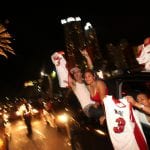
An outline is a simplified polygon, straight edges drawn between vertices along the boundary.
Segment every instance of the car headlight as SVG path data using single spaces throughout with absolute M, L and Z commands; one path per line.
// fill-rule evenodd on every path
M 69 115 L 65 113 L 61 114 L 57 116 L 57 121 L 61 123 L 65 124 L 69 122 Z
M 4 147 L 4 142 L 0 137 L 0 149 Z

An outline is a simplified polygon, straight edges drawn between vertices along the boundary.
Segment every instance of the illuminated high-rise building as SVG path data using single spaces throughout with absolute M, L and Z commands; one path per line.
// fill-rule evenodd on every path
M 66 56 L 68 60 L 69 68 L 75 65 L 76 64 L 80 65 L 80 67 L 84 67 L 86 66 L 86 62 L 84 57 L 81 55 L 80 50 L 81 50 L 86 47 L 87 50 L 92 60 L 96 70 L 102 69 L 103 70 L 105 63 L 104 58 L 103 60 L 102 54 L 100 50 L 96 34 L 95 30 L 90 23 L 86 23 L 86 24 L 83 28 L 82 26 L 80 17 L 70 17 L 66 19 L 62 19 L 61 22 L 63 24 L 64 28 L 65 41 L 66 49 Z
M 68 65 L 69 69 L 77 64 L 82 66 L 83 64 L 83 58 L 82 58 L 83 56 L 81 55 L 80 50 L 82 50 L 85 45 L 86 44 L 83 30 L 81 24 L 81 18 L 79 17 L 69 17 L 66 19 L 62 19 L 61 22 L 63 24 L 64 28 L 65 41 L 66 49 L 66 55 L 68 63 Z
M 96 33 L 95 29 L 92 27 L 91 23 L 87 22 L 84 27 L 84 31 L 86 40 L 86 45 L 88 49 L 88 51 L 91 57 L 96 70 L 102 69 L 103 70 L 105 69 L 106 61 L 104 61 L 101 49 L 100 48 Z

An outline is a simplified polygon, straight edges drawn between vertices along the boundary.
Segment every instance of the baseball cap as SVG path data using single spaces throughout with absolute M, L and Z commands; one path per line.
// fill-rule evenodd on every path
M 70 73 L 73 74 L 78 71 L 82 71 L 81 70 L 80 68 L 76 66 L 77 67 L 72 67 L 74 68 L 70 69 Z

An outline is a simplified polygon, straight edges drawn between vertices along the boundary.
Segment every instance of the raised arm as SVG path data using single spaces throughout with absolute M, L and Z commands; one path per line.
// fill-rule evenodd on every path
M 71 76 L 69 73 L 68 80 L 68 84 L 70 88 L 71 86 L 72 90 L 75 86 L 75 81 Z
M 88 68 L 89 69 L 93 69 L 93 64 L 91 59 L 86 49 L 84 49 L 80 51 L 81 53 L 85 58 L 87 62 Z

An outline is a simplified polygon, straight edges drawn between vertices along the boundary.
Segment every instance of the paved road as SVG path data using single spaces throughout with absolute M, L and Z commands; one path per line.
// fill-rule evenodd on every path
M 71 145 L 68 144 L 66 135 L 61 132 L 58 132 L 58 130 L 50 125 L 47 125 L 45 121 L 38 119 L 33 119 L 32 122 L 33 135 L 30 137 L 27 136 L 27 129 L 23 121 L 21 120 L 15 122 L 11 124 L 9 129 L 11 134 L 10 138 L 9 149 L 10 150 L 72 150 Z M 73 145 L 79 150 L 89 150 L 102 149 L 106 149 L 113 150 L 110 140 L 105 136 L 93 133 L 93 132 L 81 130 L 77 130 L 73 135 Z
M 66 137 L 64 136 L 55 129 L 57 128 L 52 128 L 51 126 L 46 124 L 44 121 L 38 120 L 33 120 L 32 123 L 33 134 L 30 138 L 26 135 L 27 133 L 26 127 L 23 121 L 19 120 L 21 121 L 17 121 L 12 124 L 11 124 L 10 128 L 11 136 L 9 146 L 10 150 L 71 150 L 71 147 L 67 144 L 66 139 Z

